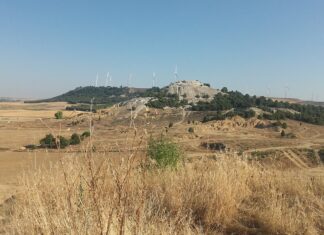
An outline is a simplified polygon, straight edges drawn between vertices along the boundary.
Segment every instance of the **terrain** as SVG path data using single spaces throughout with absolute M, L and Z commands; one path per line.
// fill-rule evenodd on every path
M 144 97 L 132 95 L 117 103 L 111 102 L 108 107 L 89 112 L 70 110 L 66 108 L 76 104 L 64 102 L 43 102 L 39 103 L 7 102 L 0 102 L 0 220 L 4 225 L 9 223 L 9 209 L 12 199 L 24 194 L 25 183 L 21 180 L 23 175 L 34 174 L 28 185 L 35 180 L 35 185 L 43 185 L 42 180 L 54 182 L 58 179 L 71 185 L 71 190 L 75 185 L 68 180 L 78 176 L 83 168 L 81 159 L 92 151 L 96 158 L 94 166 L 110 158 L 107 168 L 117 165 L 115 170 L 134 156 L 138 157 L 135 161 L 137 165 L 146 157 L 147 142 L 152 138 L 167 137 L 179 145 L 183 154 L 183 163 L 192 174 L 189 178 L 191 183 L 196 185 L 195 176 L 201 175 L 194 170 L 202 168 L 213 175 L 208 166 L 219 171 L 226 169 L 227 174 L 214 176 L 223 182 L 228 177 L 230 186 L 240 182 L 233 178 L 236 173 L 229 170 L 234 166 L 238 167 L 239 177 L 252 176 L 252 168 L 247 172 L 246 167 L 251 164 L 254 172 L 273 172 L 277 176 L 285 173 L 290 184 L 297 184 L 293 178 L 297 175 L 307 182 L 311 179 L 320 185 L 324 183 L 324 170 L 320 150 L 324 148 L 324 126 L 288 119 L 273 120 L 256 117 L 265 110 L 254 108 L 255 116 L 246 118 L 236 115 L 216 120 L 205 121 L 206 116 L 218 116 L 219 110 L 192 110 L 183 106 L 158 108 L 146 105 L 148 100 Z M 47 134 L 51 133 L 55 136 L 62 136 L 69 138 L 74 132 L 79 134 L 89 130 L 90 125 L 92 134 L 91 139 L 87 139 L 79 145 L 71 145 L 63 149 L 26 148 L 30 145 L 38 145 L 40 140 Z M 259 227 L 261 233 L 297 234 L 295 228 L 282 227 L 280 231 L 256 223 L 240 221 L 249 230 L 235 230 L 250 234 L 258 234 L 251 227 Z M 319 216 L 313 226 L 314 231 L 309 230 L 307 234 L 320 234 L 323 225 L 317 225 L 318 221 L 323 221 L 323 196 L 314 185 L 314 193 L 320 198 L 313 202 Z M 210 96 L 220 94 L 219 90 L 199 100 L 204 95 L 190 94 L 190 98 L 197 103 L 211 101 Z M 179 175 L 174 172 L 160 174 L 168 180 L 172 175 L 179 184 L 186 182 L 181 169 Z M 203 222 L 210 225 L 209 229 L 230 234 L 232 231 L 223 231 L 224 228 L 207 221 Z M 62 167 L 73 177 L 64 180 L 61 173 L 55 172 Z M 153 182 L 146 182 L 147 187 L 153 187 L 155 181 L 159 186 L 159 176 L 151 175 Z M 229 226 L 232 222 L 225 219 L 227 215 L 213 215 Z M 196 232 L 188 228 L 193 234 L 205 233 L 196 222 Z M 58 111 L 63 111 L 63 119 L 55 119 L 54 114 Z M 170 197 L 170 205 L 164 205 L 171 208 L 179 203 Z M 51 178 L 51 171 L 58 173 L 58 178 Z M 253 184 L 258 184 L 262 188 L 262 183 L 256 180 Z M 49 193 L 44 189 L 38 188 L 44 194 Z M 48 172 L 44 175 L 36 175 L 41 172 Z M 135 178 L 140 177 L 140 173 L 135 173 Z M 135 190 L 129 193 L 144 193 Z M 106 185 L 108 191 L 113 189 Z M 165 186 L 160 185 L 163 192 Z M 282 137 L 282 131 L 287 135 Z M 134 185 L 140 183 L 134 180 Z M 96 171 L 101 172 L 100 166 Z M 223 191 L 228 185 L 224 184 Z M 269 185 L 276 183 L 269 181 Z M 89 151 L 89 143 L 92 150 Z M 268 193 L 269 189 L 264 189 Z

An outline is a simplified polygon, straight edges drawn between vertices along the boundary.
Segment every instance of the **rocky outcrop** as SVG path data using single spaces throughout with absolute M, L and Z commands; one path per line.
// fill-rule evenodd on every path
M 178 95 L 181 100 L 184 99 L 188 100 L 189 103 L 196 103 L 199 101 L 211 101 L 215 95 L 221 92 L 220 90 L 211 88 L 209 85 L 210 84 L 202 83 L 199 81 L 195 80 L 193 81 L 179 81 L 172 83 L 166 88 L 168 93 Z

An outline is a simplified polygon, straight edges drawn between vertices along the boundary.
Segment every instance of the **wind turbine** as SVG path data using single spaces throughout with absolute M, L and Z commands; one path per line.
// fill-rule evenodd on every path
M 153 72 L 152 77 L 153 77 L 152 80 L 152 87 L 155 87 L 156 85 L 156 76 L 155 72 Z
M 177 65 L 175 66 L 174 75 L 175 81 L 178 81 L 179 76 L 178 75 L 178 66 Z
M 128 86 L 130 89 L 132 80 L 132 75 L 130 72 L 128 80 Z
M 98 84 L 99 76 L 97 71 L 96 79 L 95 86 L 98 87 Z
M 107 87 L 109 85 L 109 81 L 110 73 L 108 71 L 106 79 L 106 83 L 105 86 Z

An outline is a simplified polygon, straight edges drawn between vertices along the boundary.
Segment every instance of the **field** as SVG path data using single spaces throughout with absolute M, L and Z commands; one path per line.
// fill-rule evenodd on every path
M 72 111 L 63 111 L 63 120 L 56 120 L 53 115 L 59 110 L 65 110 L 67 103 L 50 103 L 28 104 L 12 102 L 13 103 L 0 103 L 0 203 L 0 220 L 5 224 L 10 224 L 7 209 L 10 199 L 24 195 L 23 200 L 33 200 L 34 191 L 24 194 L 26 183 L 34 190 L 40 190 L 50 198 L 46 189 L 53 189 L 56 196 L 62 193 L 53 188 L 56 183 L 66 190 L 77 190 L 71 179 L 78 176 L 83 168 L 82 161 L 91 162 L 86 156 L 89 150 L 89 140 L 84 141 L 81 145 L 71 147 L 61 150 L 49 150 L 43 149 L 29 150 L 24 147 L 30 144 L 38 144 L 40 139 L 49 133 L 69 137 L 74 133 L 80 134 L 89 129 L 90 122 L 93 127 L 93 134 L 90 145 L 95 149 L 93 167 L 103 178 L 101 164 L 108 169 L 131 172 L 132 177 L 120 193 L 128 193 L 148 201 L 153 200 L 150 194 L 140 196 L 149 189 L 155 192 L 156 200 L 160 202 L 161 210 L 168 210 L 168 214 L 158 213 L 149 217 L 135 219 L 125 214 L 140 211 L 141 205 L 150 206 L 160 206 L 136 202 L 129 201 L 122 206 L 129 212 L 116 211 L 116 217 L 112 216 L 112 231 L 120 231 L 120 226 L 125 226 L 124 232 L 134 234 L 126 229 L 134 228 L 133 224 L 138 223 L 141 227 L 135 228 L 137 234 L 161 233 L 200 234 L 234 233 L 259 234 L 319 234 L 324 231 L 323 226 L 324 217 L 323 192 L 319 189 L 324 183 L 324 171 L 318 152 L 324 145 L 324 127 L 289 120 L 285 120 L 288 126 L 284 131 L 293 134 L 293 138 L 281 138 L 282 127 L 256 128 L 260 121 L 255 118 L 247 120 L 237 117 L 223 121 L 201 122 L 205 114 L 198 112 L 191 112 L 180 109 L 146 109 L 134 114 L 125 107 L 113 107 L 94 114 Z M 147 141 L 152 137 L 162 136 L 166 136 L 176 142 L 181 148 L 184 155 L 184 168 L 178 172 L 161 172 L 145 176 L 152 179 L 145 180 L 145 188 L 140 180 L 141 174 L 122 165 L 125 160 L 127 164 L 136 155 L 136 160 L 131 162 L 135 166 L 144 161 Z M 244 201 L 261 203 L 268 196 L 270 201 L 281 205 L 272 205 L 274 210 L 283 209 L 285 215 L 275 211 L 271 214 L 261 210 L 256 213 L 245 214 L 249 219 L 240 217 L 240 226 L 234 222 L 242 212 L 236 208 L 240 203 L 251 209 Z M 298 205 L 316 209 L 307 220 L 302 216 L 303 208 L 296 208 L 295 215 L 290 214 L 286 199 L 276 199 L 277 192 L 271 192 L 271 184 L 277 184 L 280 192 L 284 192 L 300 201 Z M 88 216 L 95 221 L 99 218 L 108 220 L 109 214 L 100 210 L 121 207 L 113 200 L 107 199 L 110 205 L 99 204 L 101 208 L 96 216 Z M 59 223 L 52 227 L 47 225 L 42 229 L 42 234 L 50 234 L 55 227 L 62 233 L 66 233 L 68 228 Z M 57 164 L 62 164 L 71 177 L 64 181 L 57 168 Z M 226 147 L 220 152 L 202 144 L 222 144 Z M 108 182 L 101 182 L 103 188 L 110 193 L 116 189 Z M 198 201 L 185 201 L 185 194 L 197 194 Z M 23 216 L 31 216 L 40 212 L 21 209 Z M 48 182 L 48 187 L 35 188 L 31 182 L 44 183 Z M 74 221 L 75 232 L 84 233 L 80 230 L 80 221 Z M 260 193 L 255 195 L 255 201 L 250 200 L 252 187 Z M 77 215 L 68 210 L 61 210 L 71 219 Z M 96 195 L 89 195 L 89 207 L 96 206 L 90 199 L 100 197 Z M 93 186 L 92 191 L 101 194 L 103 189 Z M 214 206 L 225 211 L 217 213 L 209 208 Z M 193 210 L 193 215 L 183 209 L 186 205 Z M 306 189 L 312 181 L 314 186 L 307 194 Z M 296 221 L 291 221 L 284 216 L 296 216 Z M 263 224 L 262 216 L 269 221 L 268 227 Z M 190 185 L 185 186 L 186 177 L 193 187 L 190 192 Z M 83 178 L 93 177 L 87 170 Z M 101 225 L 100 229 L 91 231 L 96 233 L 100 230 L 107 232 Z M 165 189 L 167 184 L 173 185 L 174 189 Z M 206 190 L 206 195 L 199 194 L 199 190 Z M 214 185 L 210 180 L 218 181 L 218 185 Z M 213 193 L 224 196 L 214 198 Z M 206 213 L 197 210 L 205 207 Z M 299 230 L 304 226 L 309 229 L 304 231 Z M 41 175 L 53 170 L 53 174 Z M 114 173 L 109 173 L 112 178 L 116 179 Z M 150 227 L 145 228 L 144 223 L 149 223 Z M 34 203 L 49 203 L 41 200 Z M 260 177 L 260 179 L 249 179 L 249 177 Z M 168 222 L 167 215 L 174 220 Z M 154 221 L 161 215 L 161 221 Z M 12 223 L 18 223 L 15 216 Z M 199 222 L 189 220 L 199 218 Z M 164 182 L 159 181 L 161 177 L 165 178 Z M 261 121 L 266 125 L 270 121 Z M 291 189 L 282 189 L 290 185 Z M 234 187 L 243 191 L 234 191 Z M 305 224 L 298 224 L 303 219 Z M 260 228 L 254 230 L 246 227 Z M 134 203 L 135 208 L 128 204 Z M 165 197 L 168 202 L 159 197 Z M 25 224 L 25 229 L 31 229 Z M 18 234 L 24 231 L 16 230 Z M 255 221 L 250 220 L 253 215 Z M 268 179 L 272 175 L 274 179 Z M 142 213 L 148 213 L 143 209 Z M 203 205 L 204 200 L 208 201 Z

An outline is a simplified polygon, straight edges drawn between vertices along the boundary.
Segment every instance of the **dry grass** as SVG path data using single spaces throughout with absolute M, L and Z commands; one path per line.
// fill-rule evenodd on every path
M 109 157 L 86 152 L 84 157 L 76 158 L 67 157 L 50 169 L 31 172 L 22 177 L 23 192 L 14 203 L 5 231 L 9 234 L 323 234 L 324 230 L 324 185 L 323 178 L 310 177 L 298 172 L 269 170 L 242 160 L 235 156 L 221 158 L 216 161 L 187 163 L 175 170 L 142 169 L 139 165 L 139 154 L 133 152 L 122 161 L 114 164 Z

